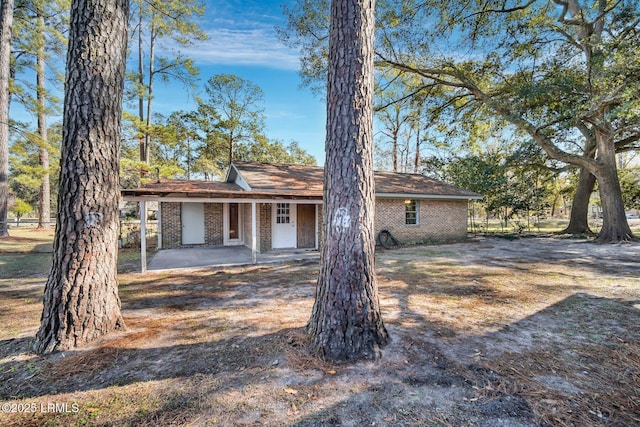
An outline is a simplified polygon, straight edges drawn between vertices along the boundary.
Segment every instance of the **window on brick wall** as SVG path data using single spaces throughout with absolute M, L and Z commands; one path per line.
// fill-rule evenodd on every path
M 405 224 L 410 225 L 417 225 L 419 220 L 418 213 L 418 201 L 414 199 L 410 200 L 405 200 Z

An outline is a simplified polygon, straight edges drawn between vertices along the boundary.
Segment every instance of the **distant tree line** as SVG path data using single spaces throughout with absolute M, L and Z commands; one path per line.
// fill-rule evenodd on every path
M 204 14 L 204 3 L 195 0 L 165 2 L 132 0 L 128 20 L 128 47 L 129 57 L 124 96 L 123 129 L 120 150 L 120 182 L 123 187 L 133 187 L 153 176 L 182 179 L 220 179 L 231 159 L 288 163 L 315 164 L 316 160 L 295 141 L 286 142 L 269 139 L 266 134 L 262 89 L 251 82 L 234 75 L 224 74 L 212 76 L 204 86 L 204 94 L 198 94 L 199 71 L 192 60 L 178 50 L 207 38 L 196 20 Z M 6 216 L 9 211 L 22 216 L 33 211 L 38 213 L 38 227 L 50 227 L 50 217 L 57 209 L 60 149 L 62 127 L 60 122 L 51 124 L 50 116 L 58 121 L 61 113 L 61 100 L 53 94 L 63 89 L 64 65 L 57 58 L 64 57 L 66 53 L 70 0 L 17 0 L 3 3 L 3 16 L 12 20 L 11 28 L 1 30 L 7 45 L 7 115 L 10 103 L 19 104 L 34 117 L 34 124 L 5 120 L 6 132 L 0 132 L 0 160 L 6 172 L 0 175 L 0 217 L 0 235 L 8 234 Z M 198 105 L 194 111 L 176 111 L 166 116 L 154 112 L 155 84 L 177 81 L 195 96 Z M 167 49 L 168 44 L 177 49 Z
M 625 214 L 625 206 L 616 157 L 619 153 L 636 152 L 640 149 L 640 60 L 640 5 L 634 0 L 610 2 L 595 0 L 511 1 L 507 2 L 479 1 L 427 1 L 381 2 L 377 7 L 376 64 L 378 121 L 381 127 L 378 137 L 380 157 L 393 169 L 419 171 L 422 150 L 444 145 L 450 147 L 453 155 L 477 154 L 479 145 L 485 153 L 491 153 L 495 132 L 510 135 L 520 144 L 535 143 L 544 153 L 553 169 L 557 161 L 579 173 L 571 203 L 572 213 L 567 233 L 588 233 L 587 209 L 592 191 L 598 190 L 603 212 L 603 226 L 596 240 L 603 242 L 633 239 Z M 284 9 L 289 22 L 280 30 L 281 40 L 302 51 L 301 74 L 308 85 L 321 91 L 326 74 L 329 1 L 298 0 Z

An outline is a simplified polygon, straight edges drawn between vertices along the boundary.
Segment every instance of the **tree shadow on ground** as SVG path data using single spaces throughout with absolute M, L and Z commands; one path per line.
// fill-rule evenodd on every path
M 452 339 L 440 339 L 432 334 L 414 335 L 423 341 L 416 348 L 433 345 L 443 352 L 444 359 L 455 366 L 451 369 L 475 387 L 477 403 L 470 410 L 482 410 L 482 404 L 486 410 L 499 410 L 504 403 L 507 408 L 524 403 L 534 412 L 538 422 L 551 425 L 634 425 L 640 414 L 640 309 L 633 305 L 638 301 L 617 300 L 580 293 L 576 293 L 525 318 L 508 324 L 496 332 L 485 334 L 458 334 Z M 442 326 L 430 321 L 430 326 L 437 330 Z M 412 317 L 418 313 L 409 311 Z
M 0 340 L 0 359 L 11 358 L 23 354 L 30 352 L 30 344 L 34 337 L 24 337 L 22 338 L 15 338 L 3 340 Z M 0 373 L 1 376 L 1 370 Z
M 137 382 L 154 381 L 175 378 L 188 378 L 199 374 L 214 375 L 233 374 L 234 381 L 245 384 L 263 370 L 271 368 L 273 360 L 283 351 L 288 330 L 283 330 L 276 333 L 252 337 L 237 336 L 221 340 L 194 344 L 172 345 L 166 347 L 144 348 L 129 348 L 121 346 L 127 342 L 126 333 L 114 342 L 105 341 L 100 347 L 87 350 L 69 351 L 41 357 L 32 357 L 27 360 L 11 361 L 0 364 L 0 399 L 29 398 L 53 394 L 102 389 L 114 386 L 123 386 Z M 21 352 L 29 345 L 30 339 L 24 339 L 4 341 Z
M 409 280 L 381 284 L 381 299 L 392 341 L 384 350 L 381 361 L 329 367 L 309 357 L 303 345 L 298 345 L 301 326 L 310 312 L 309 298 L 313 295 L 315 269 L 284 268 L 191 273 L 175 278 L 165 276 L 127 277 L 122 296 L 128 331 L 110 335 L 88 349 L 0 363 L 0 399 L 41 398 L 88 391 L 88 395 L 120 389 L 127 394 L 132 386 L 158 383 L 171 389 L 151 397 L 160 403 L 150 411 L 124 415 L 111 413 L 106 425 L 163 425 L 197 423 L 295 425 L 427 425 L 431 424 L 532 426 L 537 424 L 564 425 L 632 425 L 640 412 L 640 314 L 633 302 L 576 293 L 525 316 L 515 309 L 501 326 L 491 323 L 492 331 L 470 323 L 466 332 L 416 303 L 415 297 L 433 298 L 434 307 L 449 296 L 456 302 L 497 300 L 497 309 L 507 311 L 519 303 L 492 288 L 488 282 L 471 275 L 446 278 L 446 288 L 430 287 L 428 281 L 444 279 L 414 270 Z M 9 346 L 8 354 L 15 354 L 28 345 L 28 338 L 0 342 Z M 475 314 L 473 305 L 460 305 L 455 309 L 463 317 Z M 301 308 L 306 312 L 285 324 L 281 319 Z M 240 311 L 243 306 L 248 310 L 225 319 L 222 314 Z M 274 322 L 262 327 L 264 321 Z

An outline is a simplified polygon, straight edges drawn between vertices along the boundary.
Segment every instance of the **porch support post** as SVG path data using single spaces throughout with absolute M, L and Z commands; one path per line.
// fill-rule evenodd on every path
M 252 212 L 251 216 L 252 226 L 252 231 L 251 229 L 252 235 L 252 263 L 255 264 L 257 263 L 257 220 L 256 216 L 257 216 L 256 202 L 252 200 L 251 206 Z
M 141 273 L 145 273 L 147 270 L 146 241 L 146 213 L 147 213 L 145 201 L 140 201 L 140 235 L 141 265 Z

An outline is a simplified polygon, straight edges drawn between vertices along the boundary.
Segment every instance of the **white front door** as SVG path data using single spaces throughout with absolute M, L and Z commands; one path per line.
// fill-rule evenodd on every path
M 296 205 L 289 203 L 274 203 L 273 206 L 272 216 L 273 220 L 272 233 L 272 248 L 296 248 Z
M 186 245 L 191 244 L 205 244 L 204 203 L 182 203 L 182 244 Z

